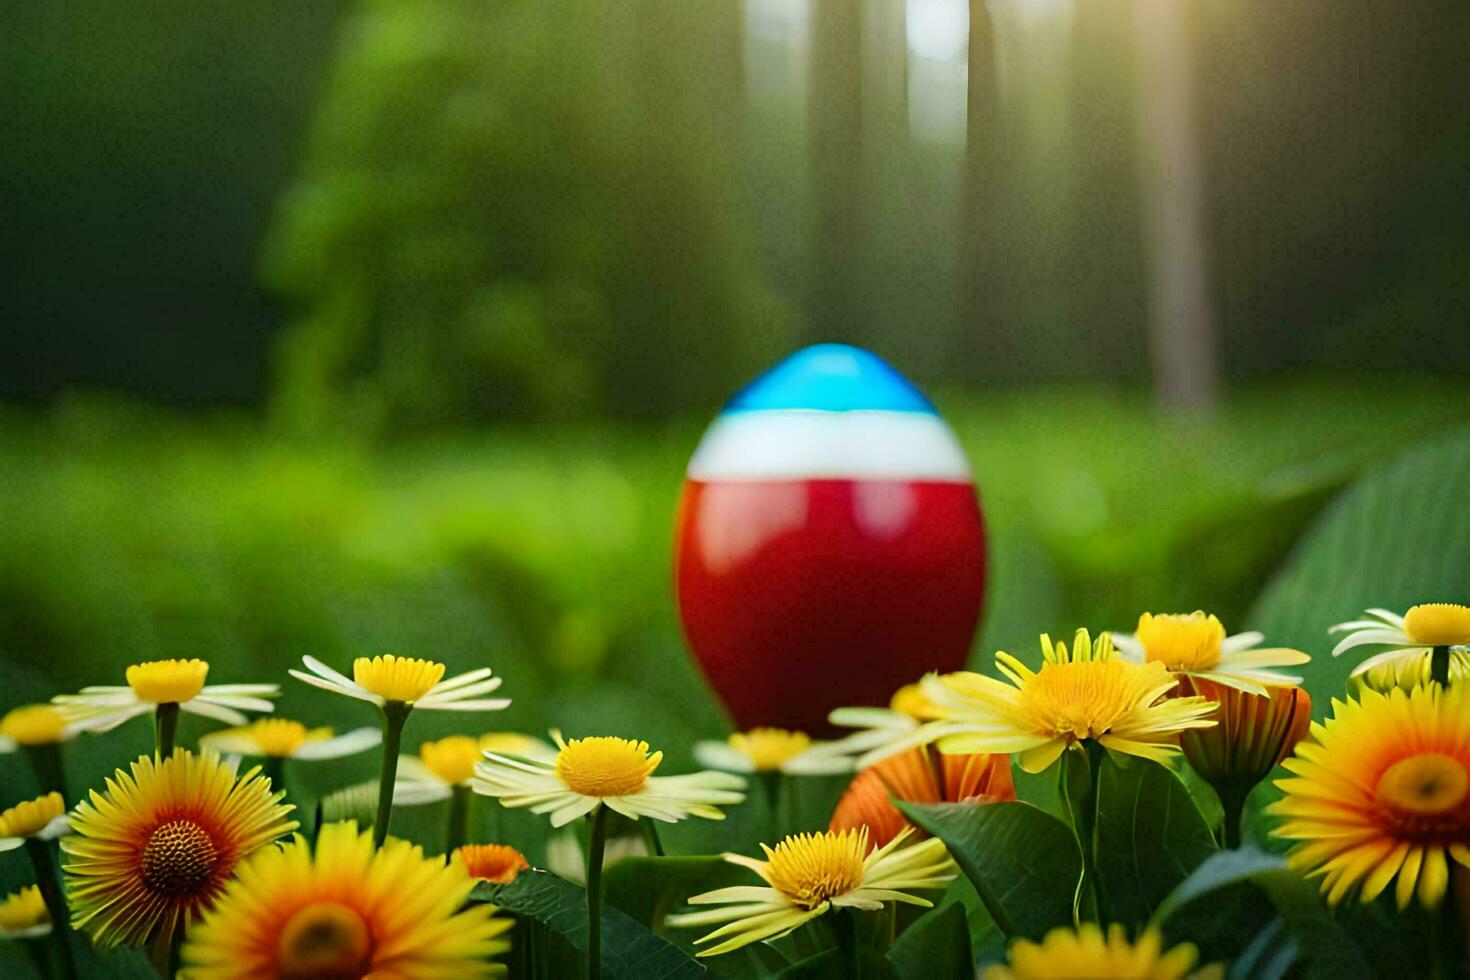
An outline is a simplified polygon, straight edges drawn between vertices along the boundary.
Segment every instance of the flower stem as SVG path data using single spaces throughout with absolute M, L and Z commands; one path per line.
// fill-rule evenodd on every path
M 285 756 L 266 756 L 262 762 L 262 772 L 270 780 L 272 792 L 277 792 L 285 789 Z
M 1448 688 L 1450 681 L 1450 647 L 1446 645 L 1432 647 L 1430 670 L 1430 680 Z
M 27 837 L 25 844 L 36 878 L 37 886 L 52 921 L 52 933 L 59 953 L 63 976 L 71 977 L 77 975 L 73 961 L 70 942 L 71 930 L 68 906 L 60 887 L 56 864 L 52 857 L 49 842 Z
M 379 787 L 379 801 L 373 830 L 374 848 L 380 848 L 385 840 L 389 830 L 402 732 L 408 715 L 411 709 L 405 702 L 387 701 L 382 707 L 383 724 L 382 759 Z
M 860 977 L 860 964 L 853 910 L 846 908 L 837 908 L 835 913 L 833 926 L 840 958 L 842 962 L 842 975 L 855 980 Z
M 607 809 L 605 805 L 599 804 L 588 818 L 591 822 L 585 879 L 588 923 L 587 980 L 600 980 L 601 974 L 600 962 L 601 956 L 600 940 L 601 924 L 600 916 L 602 867 L 604 858 L 606 830 L 605 826 Z
M 448 825 L 445 848 L 445 854 L 451 854 L 466 843 L 468 835 L 468 821 L 471 798 L 471 788 L 466 785 L 457 785 L 452 788 L 448 818 Z
M 149 944 L 149 959 L 155 970 L 163 980 L 171 980 L 175 972 L 175 955 L 176 951 L 175 934 L 177 919 L 168 919 L 159 929 Z
M 652 818 L 643 818 L 638 821 L 648 854 L 655 857 L 661 857 L 665 854 L 656 827 Z
M 42 792 L 60 792 L 64 798 L 68 798 L 63 762 L 61 744 L 56 742 L 24 746 L 25 752 L 37 778 L 38 784 Z
M 155 723 L 156 751 L 159 759 L 164 760 L 172 756 L 175 746 L 175 737 L 180 710 L 179 704 L 175 702 L 164 702 L 157 705 L 155 711 Z

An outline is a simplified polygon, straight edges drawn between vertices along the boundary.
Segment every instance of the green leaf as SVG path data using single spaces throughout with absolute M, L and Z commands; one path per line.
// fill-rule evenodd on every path
M 973 980 L 975 971 L 965 910 L 962 904 L 955 903 L 932 909 L 901 934 L 886 956 L 898 976 L 918 978 L 925 980 Z
M 1154 921 L 1165 926 L 1187 905 L 1243 883 L 1249 883 L 1264 891 L 1298 945 L 1299 952 L 1306 965 L 1305 977 L 1319 978 L 1369 976 L 1373 972 L 1361 949 L 1341 926 L 1323 902 L 1316 888 L 1299 875 L 1289 870 L 1279 856 L 1248 847 L 1240 850 L 1219 852 L 1204 862 L 1163 901 L 1156 910 Z
M 1081 870 L 1081 859 L 1069 827 L 1031 804 L 1018 802 L 986 804 L 897 804 L 911 822 L 944 841 L 963 872 L 971 881 L 993 920 L 1007 937 L 1041 938 L 1050 927 L 1072 924 L 1072 898 Z
M 477 884 L 471 899 L 489 903 L 542 923 L 580 952 L 587 951 L 587 910 L 585 890 L 547 872 L 531 870 L 522 872 L 508 885 Z M 682 980 L 707 976 L 705 967 L 619 910 L 604 904 L 602 911 L 602 965 L 605 976 L 630 980 Z
M 1326 629 L 1336 623 L 1358 618 L 1370 606 L 1402 611 L 1417 602 L 1450 600 L 1470 594 L 1470 508 L 1465 507 L 1465 487 L 1470 485 L 1470 432 L 1463 429 L 1409 451 L 1372 472 L 1338 497 L 1301 541 L 1247 616 L 1250 627 L 1265 632 L 1267 645 L 1295 647 L 1313 655 L 1313 661 L 1299 669 L 1312 696 L 1314 715 L 1320 718 L 1330 710 L 1330 698 L 1342 696 L 1352 666 L 1381 648 L 1373 647 L 1350 651 L 1336 659 L 1329 654 L 1334 643 Z
M 1146 922 L 1164 897 L 1217 850 L 1214 836 L 1183 783 L 1166 767 L 1146 760 L 1134 760 L 1124 768 L 1107 755 L 1100 757 L 1097 809 L 1095 861 L 1112 920 L 1130 925 Z

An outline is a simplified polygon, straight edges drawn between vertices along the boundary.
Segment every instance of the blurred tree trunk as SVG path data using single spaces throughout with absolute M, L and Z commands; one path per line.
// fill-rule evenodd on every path
M 1196 128 L 1192 54 L 1183 5 L 1174 0 L 1140 0 L 1136 13 L 1140 67 L 1139 112 L 1141 146 L 1141 190 L 1150 315 L 1150 348 L 1156 398 L 1167 406 L 1200 411 L 1208 410 L 1215 400 L 1218 384 L 1217 338 L 1207 279 L 1201 159 Z
M 862 119 L 862 7 L 853 0 L 813 0 L 810 117 L 814 219 L 814 270 L 807 320 L 816 340 L 834 340 L 860 332 L 865 320 L 856 284 L 859 274 L 862 215 L 861 205 L 863 132 Z
M 1000 246 L 1003 235 L 1005 201 L 1001 191 L 1004 162 L 998 68 L 994 24 L 987 0 L 969 0 L 969 23 L 966 122 L 966 200 L 964 204 L 963 257 L 960 273 L 962 328 L 959 334 L 965 349 L 959 353 L 963 361 L 976 361 L 975 355 L 999 353 L 993 348 L 1001 334 L 997 329 L 997 302 L 1004 254 Z

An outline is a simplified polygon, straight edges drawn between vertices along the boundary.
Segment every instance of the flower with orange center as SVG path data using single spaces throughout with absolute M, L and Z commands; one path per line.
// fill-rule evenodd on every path
M 1330 632 L 1347 634 L 1331 651 L 1336 656 L 1360 646 L 1384 646 L 1389 648 L 1355 665 L 1350 677 L 1356 677 L 1381 666 L 1392 665 L 1407 669 L 1422 663 L 1427 673 L 1429 656 L 1436 647 L 1470 647 L 1470 607 L 1454 603 L 1429 603 L 1412 606 L 1403 616 L 1386 609 L 1376 608 L 1367 610 L 1364 619 L 1341 623 L 1330 628 Z
M 63 797 L 59 792 L 53 792 L 34 799 L 16 804 L 0 814 L 0 851 L 10 850 L 19 847 L 28 839 L 52 840 L 67 832 L 68 824 Z
M 911 825 L 895 806 L 894 801 L 918 803 L 985 803 L 1010 801 L 1016 799 L 1008 756 L 983 754 L 943 755 L 927 747 L 919 747 L 884 759 L 857 774 L 838 802 L 829 825 L 830 830 L 837 831 L 867 827 L 872 846 L 883 846 Z M 916 834 L 924 836 L 922 831 L 914 828 Z
M 181 952 L 180 980 L 222 980 L 241 977 L 323 978 L 392 977 L 482 977 L 503 974 L 504 968 L 488 960 L 511 946 L 503 936 L 513 925 L 487 904 L 464 905 L 476 882 L 460 863 L 425 857 L 420 847 L 392 838 L 376 851 L 370 833 L 358 833 L 355 822 L 325 824 L 313 848 L 300 834 L 280 848 L 265 848 L 243 862 L 212 907 L 190 928 Z
M 510 846 L 498 844 L 464 845 L 455 851 L 452 859 L 462 865 L 471 877 L 488 881 L 495 884 L 510 884 L 521 871 L 530 868 L 529 863 L 521 852 Z
M 1287 858 L 1290 867 L 1311 877 L 1320 876 L 1330 905 L 1357 889 L 1362 901 L 1372 901 L 1396 879 L 1395 896 L 1399 908 L 1405 908 L 1417 893 L 1420 904 L 1431 909 L 1443 899 L 1449 878 L 1449 860 L 1470 868 L 1470 688 L 1433 686 L 1388 692 L 1362 691 L 1359 700 L 1333 701 L 1333 718 L 1311 726 L 1312 739 L 1298 743 L 1294 756 L 1282 763 L 1294 776 L 1275 782 L 1286 795 L 1266 811 L 1282 819 L 1273 835 L 1295 842 Z
M 806 733 L 776 728 L 758 727 L 747 731 L 732 733 L 726 741 L 700 741 L 694 745 L 694 756 L 699 763 L 714 769 L 740 773 L 780 773 L 792 775 L 815 775 L 851 771 L 852 763 L 845 755 L 829 751 L 832 743 L 814 742 Z
M 1279 674 L 1272 668 L 1301 665 L 1310 661 L 1308 654 L 1285 648 L 1257 648 L 1264 636 L 1256 631 L 1227 636 L 1224 627 L 1215 616 L 1196 611 L 1188 614 L 1141 614 L 1135 634 L 1113 633 L 1112 640 L 1122 657 L 1137 663 L 1158 662 L 1173 674 L 1200 678 L 1255 694 L 1264 694 L 1267 686 L 1301 683 L 1302 677 Z
M 256 769 L 239 776 L 212 753 L 198 755 L 180 749 L 164 761 L 145 756 L 107 780 L 105 794 L 95 791 L 74 809 L 71 834 L 61 841 L 74 926 L 88 932 L 97 946 L 141 945 L 159 929 L 170 931 L 188 922 L 211 904 L 244 857 L 290 832 L 298 825 L 287 818 L 292 806 L 279 803 L 283 796 Z
M 724 819 L 719 806 L 743 802 L 744 779 L 731 774 L 710 771 L 662 778 L 653 775 L 663 759 L 662 752 L 651 752 L 647 743 L 614 737 L 594 737 L 564 740 L 559 731 L 551 731 L 559 750 L 552 762 L 491 752 L 476 766 L 475 792 L 497 798 L 506 807 L 530 807 L 535 813 L 549 813 L 552 826 L 560 827 L 603 806 L 631 818 L 647 817 L 673 823 L 690 816 Z
M 275 717 L 258 719 L 248 725 L 209 733 L 200 738 L 200 747 L 222 754 L 285 759 L 321 760 L 341 757 L 375 747 L 381 740 L 381 733 L 375 728 L 360 728 L 334 738 L 332 728 L 309 729 L 299 721 Z
M 1077 630 L 1072 647 L 1042 635 L 1043 663 L 1035 672 L 1007 653 L 996 652 L 996 666 L 1009 682 L 971 672 L 925 677 L 922 690 L 941 714 L 941 720 L 924 723 L 905 738 L 869 753 L 858 761 L 864 766 L 913 746 L 934 743 L 944 753 L 1015 753 L 1023 770 L 1035 773 L 1050 767 L 1069 747 L 1092 740 L 1109 749 L 1167 764 L 1178 754 L 1177 736 L 1185 730 L 1213 726 L 1214 703 L 1199 697 L 1166 697 L 1178 684 L 1160 662 L 1134 663 L 1114 657 L 1110 634 L 1103 633 L 1094 641 L 1086 629 Z
M 205 685 L 211 665 L 199 659 L 172 659 L 136 664 L 128 667 L 125 674 L 128 686 L 90 686 L 73 695 L 59 695 L 52 699 L 66 720 L 83 730 L 96 733 L 109 731 L 133 718 L 154 713 L 162 705 L 177 705 L 179 710 L 236 726 L 246 724 L 248 719 L 240 711 L 271 712 L 274 706 L 269 699 L 279 695 L 279 686 L 274 684 L 235 684 Z

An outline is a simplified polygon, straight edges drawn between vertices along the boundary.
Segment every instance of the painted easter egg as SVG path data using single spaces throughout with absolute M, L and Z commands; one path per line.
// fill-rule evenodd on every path
M 885 704 L 895 690 L 929 670 L 962 669 L 979 619 L 985 580 L 985 541 L 982 517 L 968 462 L 952 431 L 923 394 L 887 363 L 867 350 L 823 343 L 794 353 L 734 396 L 707 431 L 689 463 L 675 527 L 675 585 L 685 637 L 699 665 L 739 727 L 772 726 L 827 732 L 826 714 L 838 706 Z

